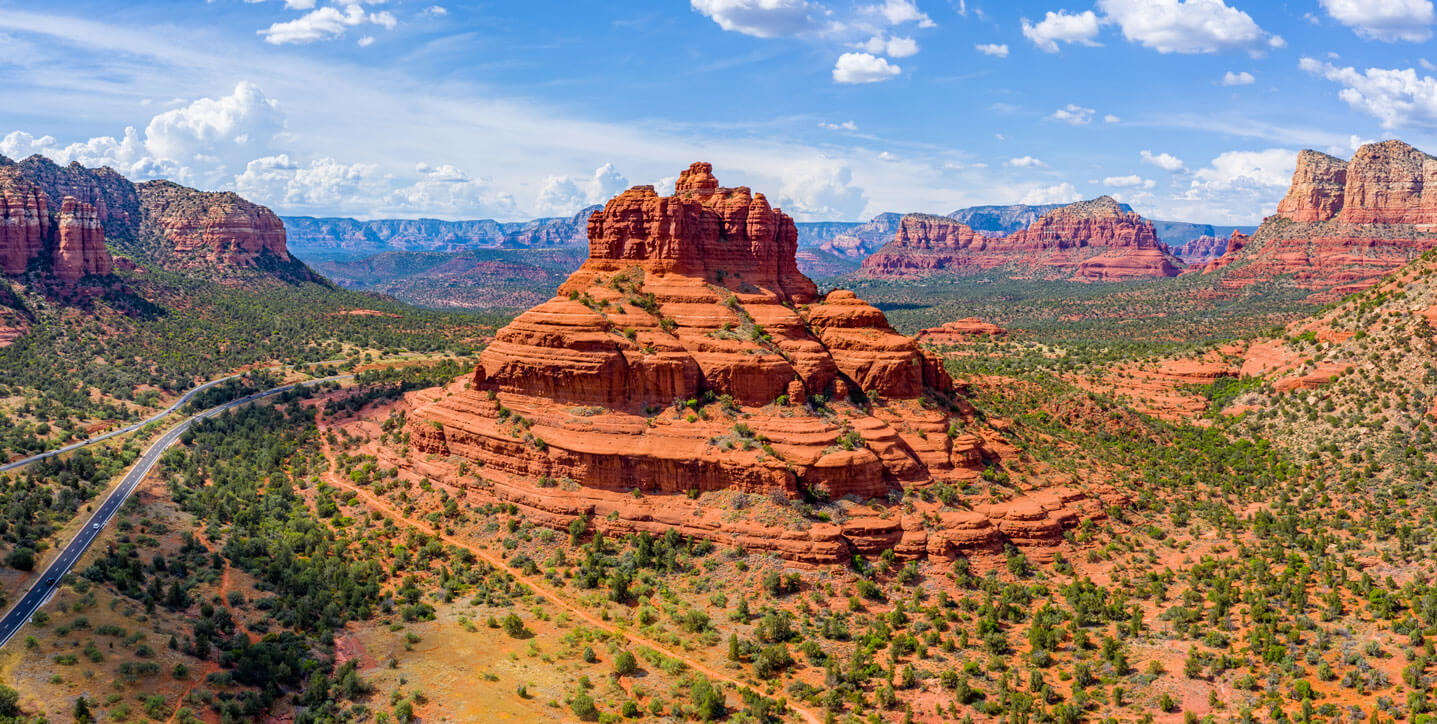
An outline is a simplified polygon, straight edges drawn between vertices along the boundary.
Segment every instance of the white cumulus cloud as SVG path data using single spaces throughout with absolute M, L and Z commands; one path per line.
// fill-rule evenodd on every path
M 1255 82 L 1255 78 L 1252 74 L 1245 71 L 1235 73 L 1230 71 L 1224 74 L 1222 81 L 1222 86 L 1239 86 L 1250 85 Z
M 234 166 L 266 150 L 273 138 L 283 130 L 285 121 L 277 102 L 268 98 L 258 86 L 249 82 L 240 82 L 231 95 L 218 98 L 201 98 L 185 106 L 155 115 L 145 129 L 145 147 L 153 157 L 187 163 L 217 158 Z
M 1298 66 L 1308 72 L 1343 86 L 1338 96 L 1355 109 L 1380 119 L 1382 127 L 1387 129 L 1408 128 L 1437 128 L 1437 80 L 1430 76 L 1420 76 L 1413 68 L 1401 69 L 1369 68 L 1362 72 L 1352 67 L 1339 67 L 1304 56 Z
M 1059 109 L 1052 114 L 1052 118 L 1072 125 L 1085 125 L 1091 122 L 1095 113 L 1095 109 L 1083 107 L 1076 104 L 1068 104 L 1063 108 Z
M 885 81 L 897 76 L 902 71 L 899 66 L 889 63 L 887 59 L 875 56 L 869 53 L 851 53 L 843 53 L 838 59 L 832 72 L 833 80 L 838 83 L 847 84 L 858 84 Z
M 627 188 L 629 184 L 626 178 L 616 170 L 612 164 L 607 163 L 595 170 L 590 177 L 577 180 L 569 176 L 551 176 L 545 179 L 536 199 L 535 208 L 541 215 L 568 216 L 587 206 L 603 202 Z
M 817 25 L 816 15 L 822 8 L 805 0 L 691 0 L 692 9 L 710 18 L 725 30 L 763 38 L 768 38 L 793 35 L 814 29 Z
M 35 137 L 22 131 L 12 132 L 0 142 L 0 153 L 16 158 L 38 153 L 62 163 L 78 162 L 87 166 L 109 166 L 134 179 L 166 177 L 182 183 L 210 186 L 222 185 L 251 159 L 269 152 L 276 138 L 284 132 L 285 118 L 277 103 L 251 82 L 241 81 L 230 95 L 213 98 L 202 98 L 152 117 L 142 136 L 132 127 L 127 127 L 121 137 L 103 136 L 61 146 L 51 136 Z
M 247 164 L 245 170 L 235 177 L 235 188 L 241 194 L 259 203 L 281 205 L 291 208 L 328 207 L 370 200 L 382 189 L 377 167 L 364 164 L 343 164 L 329 158 L 318 159 L 307 164 L 296 163 L 287 153 L 253 159 Z
M 1150 179 L 1146 179 L 1140 176 L 1135 174 L 1131 175 L 1108 177 L 1102 180 L 1103 185 L 1113 188 L 1137 188 L 1150 189 L 1156 187 L 1156 182 Z
M 1140 158 L 1142 162 L 1155 166 L 1169 172 L 1179 172 L 1184 170 L 1185 166 L 1184 162 L 1180 159 L 1168 153 L 1162 153 L 1154 154 L 1148 150 L 1142 150 L 1140 153 Z
M 1019 203 L 1030 205 L 1038 205 L 1060 203 L 1066 204 L 1079 201 L 1082 197 L 1071 183 L 1064 182 L 1057 185 L 1032 189 L 1021 198 Z
M 1098 0 L 1098 8 L 1106 14 L 1108 20 L 1117 24 L 1126 39 L 1162 53 L 1203 53 L 1239 49 L 1257 52 L 1267 46 L 1278 47 L 1284 42 L 1277 36 L 1268 36 L 1247 13 L 1227 5 L 1221 0 Z
M 936 25 L 929 16 L 924 13 L 910 0 L 885 0 L 884 4 L 878 8 L 881 13 L 891 25 L 898 25 L 911 22 L 916 23 L 922 28 L 930 28 Z
M 1093 38 L 1099 33 L 1099 22 L 1095 13 L 1090 10 L 1075 14 L 1069 14 L 1066 10 L 1048 11 L 1043 20 L 1035 24 L 1026 18 L 1021 21 L 1022 34 L 1044 52 L 1055 53 L 1059 50 L 1058 42 L 1075 43 L 1092 46 L 1097 45 Z
M 861 49 L 871 54 L 881 54 L 896 58 L 910 57 L 919 51 L 919 47 L 916 41 L 909 37 L 889 37 L 880 33 L 866 41 L 856 45 Z
M 868 202 L 863 189 L 853 184 L 851 168 L 839 161 L 822 156 L 794 164 L 786 170 L 781 181 L 777 205 L 795 217 L 807 220 L 844 220 L 857 218 Z
M 1321 5 L 1328 14 L 1339 22 L 1353 29 L 1360 37 L 1388 42 L 1404 41 L 1411 42 L 1423 42 L 1432 37 L 1431 25 L 1434 21 L 1434 6 L 1432 0 L 1319 0 Z
M 1039 168 L 1047 166 L 1040 160 L 1031 156 L 1023 156 L 1009 159 L 1004 165 L 1017 168 Z
M 293 20 L 273 23 L 269 28 L 259 31 L 268 43 L 276 45 L 289 44 L 303 44 L 342 36 L 348 29 L 366 23 L 375 24 L 392 29 L 398 21 L 388 10 L 370 14 L 357 2 L 345 6 L 343 10 L 330 6 L 321 7 Z
M 1296 151 L 1284 149 L 1269 149 L 1261 151 L 1228 151 L 1214 158 L 1208 166 L 1195 171 L 1189 187 L 1180 197 L 1195 218 L 1208 218 L 1220 221 L 1248 219 L 1271 212 L 1291 182 L 1296 163 Z
M 1001 58 L 1006 58 L 1009 54 L 1009 47 L 1005 44 L 978 44 L 974 46 L 980 53 L 991 56 Z

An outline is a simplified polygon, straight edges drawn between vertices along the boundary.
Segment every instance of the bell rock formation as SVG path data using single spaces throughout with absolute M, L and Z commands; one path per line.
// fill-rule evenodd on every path
M 713 508 L 710 495 L 761 494 L 764 500 L 844 498 L 887 501 L 911 488 L 973 479 L 1012 448 L 982 423 L 935 356 L 893 329 L 880 311 L 845 290 L 821 295 L 795 265 L 797 232 L 793 220 L 749 188 L 721 188 L 708 163 L 696 163 L 681 174 L 672 197 L 642 185 L 619 194 L 588 219 L 590 257 L 559 289 L 556 297 L 523 313 L 496 334 L 471 376 L 445 388 L 409 394 L 408 446 L 385 450 L 388 461 L 407 471 L 467 489 L 472 495 L 518 505 L 541 524 L 559 528 L 582 516 L 613 532 L 678 530 L 682 533 L 776 553 L 796 561 L 830 562 L 891 547 L 908 556 L 1000 551 L 1005 543 L 1052 543 L 1082 516 L 1099 516 L 1104 502 L 1075 490 L 1049 489 L 977 510 L 943 513 L 937 527 L 894 506 L 890 514 L 796 527 L 757 522 Z

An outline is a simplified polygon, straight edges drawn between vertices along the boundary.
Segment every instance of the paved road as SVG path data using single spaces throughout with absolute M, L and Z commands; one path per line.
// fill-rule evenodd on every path
M 210 388 L 228 381 L 242 377 L 245 373 L 238 373 L 202 384 L 188 391 L 168 408 L 144 420 L 126 427 L 117 429 L 101 435 L 57 449 L 6 464 L 0 466 L 0 472 L 10 471 L 50 457 L 62 454 L 133 431 L 164 418 L 181 408 L 189 402 L 198 394 Z M 310 363 L 312 366 L 341 363 L 347 361 L 342 359 Z
M 210 418 L 241 405 L 299 387 L 351 378 L 353 375 L 340 375 L 287 385 L 256 393 L 210 409 L 186 419 L 167 432 L 150 446 L 117 486 L 113 489 L 85 523 L 83 527 L 39 576 L 34 584 L 0 621 L 0 647 L 4 646 L 22 628 L 53 593 L 59 583 L 88 548 L 114 514 L 157 463 L 164 451 L 172 445 L 197 421 Z M 64 449 L 68 450 L 103 439 L 97 439 Z M 64 450 L 57 450 L 45 455 L 57 454 Z M 202 388 L 197 388 L 186 396 L 192 395 Z M 183 404 L 184 398 L 176 406 Z
M 196 395 L 205 390 L 233 379 L 239 378 L 243 374 L 237 374 L 211 381 L 191 389 L 168 408 L 144 420 L 126 427 L 114 430 L 96 437 L 0 466 L 0 472 L 16 469 L 50 457 L 62 454 L 136 430 L 146 425 L 164 418 L 188 403 Z

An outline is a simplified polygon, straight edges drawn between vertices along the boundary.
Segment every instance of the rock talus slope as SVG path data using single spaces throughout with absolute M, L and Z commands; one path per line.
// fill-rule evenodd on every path
M 937 358 L 891 328 L 881 312 L 844 289 L 823 295 L 795 268 L 796 230 L 792 220 L 751 189 L 720 187 L 708 164 L 695 164 L 681 174 L 672 197 L 640 185 L 615 197 L 589 218 L 590 256 L 549 301 L 530 309 L 497 333 L 471 377 L 444 389 L 410 393 L 407 449 L 387 448 L 380 453 L 403 470 L 464 488 L 471 494 L 521 505 L 539 522 L 559 528 L 584 515 L 605 530 L 662 532 L 665 528 L 814 563 L 842 561 L 854 553 L 895 548 L 901 555 L 952 555 L 1000 551 L 1005 543 L 1052 544 L 1083 516 L 1102 516 L 1103 500 L 1073 489 L 1043 489 L 970 512 L 905 510 L 888 502 L 908 489 L 972 481 L 1011 450 L 1000 433 L 985 427 Z M 874 508 L 836 523 L 800 519 L 781 501 L 845 499 L 876 501 Z M 759 494 L 769 517 L 743 512 L 755 504 L 734 497 Z

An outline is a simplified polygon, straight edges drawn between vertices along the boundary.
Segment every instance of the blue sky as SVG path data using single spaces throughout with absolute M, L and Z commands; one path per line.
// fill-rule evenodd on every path
M 751 185 L 801 219 L 863 219 L 884 211 L 946 212 L 977 203 L 1050 202 L 1113 194 L 1154 218 L 1252 224 L 1274 208 L 1290 178 L 1297 149 L 1314 148 L 1345 157 L 1361 142 L 1397 137 L 1436 152 L 1437 96 L 1432 0 L 1122 0 L 1019 2 L 943 0 L 707 0 L 611 3 L 300 0 L 145 2 L 0 2 L 0 70 L 8 87 L 0 115 L 0 153 L 113 166 L 135 179 L 165 177 L 208 189 L 234 189 L 285 214 L 514 219 L 569 213 L 636 183 L 667 185 L 690 160 L 711 160 L 725 185 Z

